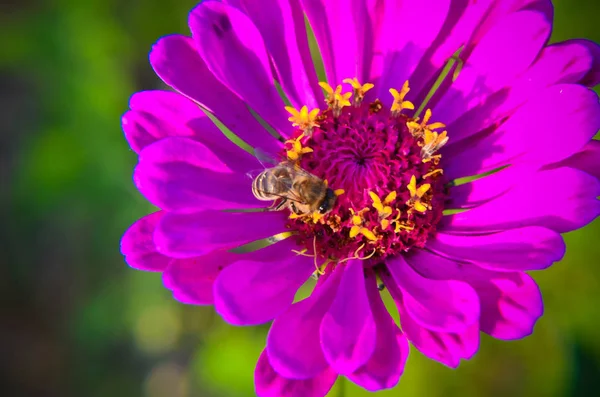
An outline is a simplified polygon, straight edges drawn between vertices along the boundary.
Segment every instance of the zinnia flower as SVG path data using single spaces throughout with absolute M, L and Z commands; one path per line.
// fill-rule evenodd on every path
M 124 235 L 121 249 L 131 267 L 163 273 L 164 283 L 182 303 L 211 304 L 230 324 L 251 325 L 274 320 L 254 375 L 259 396 L 324 396 L 340 374 L 370 391 L 393 387 L 401 378 L 410 343 L 428 357 L 454 368 L 478 350 L 480 331 L 502 340 L 518 339 L 530 334 L 543 311 L 541 292 L 526 271 L 544 269 L 562 258 L 565 248 L 561 234 L 584 226 L 600 214 L 600 144 L 592 139 L 600 127 L 600 107 L 596 94 L 588 88 L 600 80 L 600 49 L 592 42 L 577 40 L 547 45 L 552 26 L 552 4 L 544 0 L 434 0 L 430 1 L 356 0 L 204 1 L 189 13 L 190 36 L 165 36 L 153 46 L 149 59 L 157 74 L 177 92 L 149 91 L 134 94 L 122 123 L 128 142 L 140 158 L 133 177 L 139 191 L 160 210 L 137 221 Z M 319 195 L 321 211 L 265 211 L 266 203 L 255 198 L 249 173 L 262 167 L 251 148 L 258 148 L 327 182 L 331 211 Z M 305 15 L 313 30 L 323 61 L 327 81 L 318 81 L 308 44 Z M 379 291 L 387 289 L 396 303 L 401 323 L 397 325 L 385 308 Z M 310 297 L 294 303 L 296 292 L 313 274 L 318 280 Z M 245 142 L 241 150 L 212 122 L 214 118 Z

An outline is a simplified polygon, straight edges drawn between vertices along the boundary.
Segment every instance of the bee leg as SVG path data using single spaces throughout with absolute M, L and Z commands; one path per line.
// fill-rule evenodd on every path
M 273 211 L 278 211 L 282 209 L 286 204 L 288 200 L 286 199 L 288 198 L 283 198 L 282 200 L 273 207 Z

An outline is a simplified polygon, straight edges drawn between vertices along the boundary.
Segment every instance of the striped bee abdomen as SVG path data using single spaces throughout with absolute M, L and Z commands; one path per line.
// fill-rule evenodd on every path
M 252 191 L 254 195 L 258 200 L 267 201 L 271 201 L 276 198 L 270 193 L 269 185 L 270 187 L 269 179 L 272 178 L 270 174 L 269 169 L 266 169 L 257 176 L 253 181 L 252 187 Z

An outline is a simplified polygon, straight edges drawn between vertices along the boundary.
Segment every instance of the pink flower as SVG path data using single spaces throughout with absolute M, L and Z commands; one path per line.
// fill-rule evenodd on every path
M 544 0 L 485 1 L 449 0 L 416 1 L 323 0 L 222 1 L 205 1 L 190 12 L 191 38 L 172 34 L 157 41 L 149 56 L 157 75 L 178 92 L 150 91 L 134 94 L 122 122 L 126 137 L 139 158 L 133 180 L 142 194 L 161 210 L 138 220 L 124 235 L 121 248 L 129 265 L 137 269 L 163 272 L 164 283 L 182 303 L 213 304 L 226 321 L 240 326 L 274 321 L 256 370 L 256 391 L 261 396 L 324 396 L 340 374 L 370 391 L 394 387 L 398 382 L 408 355 L 409 341 L 426 356 L 454 368 L 478 350 L 480 330 L 498 339 L 518 339 L 530 334 L 543 311 L 541 292 L 526 271 L 544 269 L 562 258 L 565 248 L 561 234 L 582 227 L 600 215 L 600 143 L 591 139 L 600 128 L 600 107 L 597 96 L 588 88 L 600 82 L 600 47 L 583 39 L 547 45 L 552 25 L 552 4 Z M 260 148 L 281 157 L 282 164 L 302 168 L 328 184 L 309 207 L 292 179 L 282 179 L 294 193 L 279 211 L 263 211 L 266 202 L 256 199 L 248 173 L 261 167 L 252 149 L 245 151 L 234 145 L 206 115 L 207 111 L 245 142 L 247 148 Z M 328 83 L 318 82 L 307 42 L 304 14 L 308 17 L 321 52 Z M 401 315 L 399 327 L 387 311 L 378 292 L 387 287 Z M 319 279 L 310 297 L 293 304 L 296 291 L 313 275 Z M 264 248 L 241 252 L 237 247 L 263 239 Z M 277 81 L 290 104 L 286 107 L 273 81 Z M 274 130 L 275 139 L 249 108 Z M 450 59 L 450 74 L 443 78 L 442 70 Z M 440 75 L 439 87 L 428 95 Z

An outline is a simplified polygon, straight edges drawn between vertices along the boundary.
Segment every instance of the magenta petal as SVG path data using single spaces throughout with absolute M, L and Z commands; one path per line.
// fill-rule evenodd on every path
M 456 80 L 434 108 L 433 113 L 438 120 L 448 124 L 455 120 L 463 113 L 483 102 L 487 97 L 508 84 L 519 74 L 526 70 L 536 57 L 548 39 L 551 29 L 551 21 L 546 20 L 544 16 L 538 13 L 530 11 L 523 11 L 508 16 L 500 20 L 481 40 L 469 55 L 461 72 Z
M 269 358 L 265 349 L 261 354 L 256 367 L 254 376 L 256 393 L 258 397 L 279 397 L 283 396 L 290 397 L 325 397 L 334 384 L 337 378 L 337 374 L 332 369 L 328 367 L 323 371 L 315 376 L 308 379 L 299 380 L 293 379 L 287 379 L 278 374 L 269 363 Z
M 580 83 L 592 67 L 592 57 L 587 47 L 576 40 L 553 44 L 543 49 L 534 63 L 510 85 L 492 95 L 480 106 L 475 107 L 464 113 L 455 121 L 448 126 L 452 138 L 448 143 L 447 147 L 453 146 L 465 139 L 477 133 L 509 116 L 520 106 L 536 95 L 539 91 L 555 84 L 568 83 Z
M 196 140 L 209 147 L 214 154 L 230 168 L 237 171 L 243 172 L 260 167 L 255 157 L 244 151 L 227 138 L 199 107 L 195 102 L 173 91 L 140 91 L 130 98 L 130 110 L 123 116 L 122 123 L 127 140 L 134 151 L 139 152 L 145 147 L 163 138 L 171 136 L 187 137 Z
M 564 167 L 556 169 L 541 171 L 526 179 L 507 193 L 480 206 L 464 212 L 444 217 L 438 230 L 453 233 L 474 232 L 478 233 L 499 231 L 506 229 L 528 226 L 542 226 L 561 233 L 580 228 L 595 219 L 600 213 L 600 201 L 596 199 L 600 194 L 600 181 L 584 172 L 571 168 Z
M 380 39 L 384 44 L 381 49 L 384 55 L 381 69 L 372 72 L 372 79 L 382 76 L 377 84 L 378 96 L 386 105 L 390 105 L 393 98 L 388 92 L 391 87 L 400 90 L 404 82 L 408 80 L 442 27 L 447 16 L 451 0 L 430 0 L 428 1 L 407 1 L 399 2 L 391 1 L 387 2 L 383 16 L 382 30 Z M 422 15 L 427 15 L 427 29 L 421 29 Z M 399 34 L 398 29 L 402 29 L 403 34 Z
M 274 320 L 267 338 L 267 350 L 270 362 L 276 372 L 285 378 L 296 379 L 310 379 L 325 371 L 329 366 L 323 354 L 319 336 L 319 330 L 323 317 L 336 296 L 336 292 L 343 272 L 343 267 L 339 266 L 327 277 L 321 277 L 311 296 L 306 299 L 294 304 Z
M 342 374 L 350 374 L 366 363 L 373 353 L 375 348 L 376 326 L 370 306 L 365 286 L 365 279 L 362 260 L 351 260 L 344 267 L 344 272 L 335 299 L 324 317 L 320 327 L 320 339 L 325 357 L 333 369 Z
M 480 323 L 480 329 L 496 338 L 508 340 L 521 338 L 531 334 L 536 322 L 543 313 L 543 304 L 541 294 L 538 287 L 533 279 L 523 272 L 496 272 L 483 269 L 473 265 L 455 262 L 423 250 L 411 255 L 407 259 L 414 268 L 426 277 L 437 279 L 457 279 L 466 281 L 474 288 L 478 295 L 481 306 Z
M 260 201 L 256 200 L 251 190 L 251 179 L 240 173 L 234 173 L 223 163 L 219 160 L 211 150 L 202 144 L 188 138 L 173 137 L 163 139 L 145 148 L 139 155 L 139 162 L 134 173 L 134 179 L 136 186 L 140 191 L 150 202 L 163 209 L 178 212 L 192 212 L 205 209 L 232 209 L 265 206 Z
M 520 108 L 517 112 L 496 130 L 489 134 L 472 142 L 469 146 L 459 145 L 455 148 L 450 148 L 445 153 L 452 156 L 451 160 L 443 173 L 451 179 L 483 173 L 508 164 L 535 164 L 539 166 L 559 161 L 579 151 L 594 135 L 600 128 L 600 105 L 597 95 L 592 91 L 582 86 L 569 84 L 560 84 L 545 89 Z M 564 139 L 565 124 L 569 125 L 569 139 Z
M 252 20 L 260 32 L 265 42 L 266 47 L 272 59 L 283 90 L 293 106 L 299 109 L 305 105 L 310 109 L 320 107 L 323 97 L 322 91 L 318 84 L 317 78 L 309 49 L 303 11 L 300 6 L 299 0 L 278 0 L 270 2 L 266 7 L 264 3 L 250 0 L 239 0 L 240 6 Z
M 367 11 L 363 8 L 366 2 L 360 1 L 328 0 L 300 0 L 312 28 L 321 53 L 325 70 L 329 84 L 335 86 L 342 83 L 342 79 L 362 76 L 362 63 L 360 57 L 360 48 L 364 43 L 366 32 L 362 19 L 368 16 Z
M 162 271 L 168 266 L 172 259 L 157 252 L 153 239 L 153 234 L 156 226 L 164 214 L 161 210 L 145 216 L 137 221 L 127 229 L 121 240 L 121 252 L 124 257 L 128 265 L 135 269 L 149 271 Z
M 315 270 L 313 260 L 304 256 L 294 254 L 291 250 L 297 247 L 295 243 L 284 241 L 262 249 L 271 253 L 274 262 L 267 262 L 251 258 L 239 260 L 222 271 L 214 283 L 215 309 L 226 321 L 234 325 L 254 325 L 263 323 L 271 320 L 284 311 L 293 303 L 296 292 Z
M 406 310 L 418 324 L 431 330 L 443 332 L 461 332 L 478 320 L 479 314 L 479 303 L 476 292 L 466 283 L 454 280 L 433 280 L 422 276 L 409 266 L 401 255 L 387 260 L 386 265 L 392 277 L 402 293 Z
M 589 87 L 593 87 L 600 84 L 600 44 L 589 40 L 579 39 L 573 41 L 585 46 L 591 54 L 592 58 L 592 65 L 589 71 L 586 75 L 582 80 L 581 83 Z
M 408 357 L 409 349 L 408 342 L 405 335 L 400 331 L 388 312 L 381 298 L 374 275 L 372 272 L 366 280 L 368 298 L 377 328 L 375 349 L 370 359 L 353 373 L 347 376 L 351 381 L 370 391 L 392 388 L 398 383 L 403 372 L 405 363 Z
M 180 258 L 188 258 L 202 255 L 219 248 L 236 246 L 269 237 L 285 231 L 285 215 L 278 212 L 256 212 L 234 213 L 209 210 L 190 214 L 167 213 L 159 223 L 154 234 L 154 238 L 158 251 L 171 257 Z
M 459 366 L 461 359 L 467 360 L 473 357 L 479 348 L 480 332 L 478 323 L 472 324 L 463 331 L 459 333 L 448 333 L 432 331 L 417 324 L 401 305 L 397 305 L 400 309 L 401 323 L 405 333 L 414 347 L 430 359 L 437 361 L 452 368 L 456 368 Z
M 508 340 L 519 339 L 531 334 L 537 320 L 543 313 L 543 302 L 539 288 L 533 279 L 525 273 L 516 272 L 514 273 L 496 273 L 493 277 L 486 279 L 473 279 L 469 281 L 477 291 L 480 297 L 482 314 L 480 321 L 480 329 L 498 339 Z
M 177 136 L 194 138 L 200 134 L 189 126 L 188 122 L 195 119 L 207 118 L 200 108 L 189 99 L 175 92 L 154 90 L 135 93 L 130 99 L 129 106 L 131 110 L 123 116 L 122 124 L 127 139 L 133 150 L 137 153 L 146 146 L 156 141 L 169 136 Z M 212 134 L 218 133 L 222 135 L 214 123 L 204 125 L 205 133 Z
M 174 298 L 183 303 L 201 305 L 218 304 L 219 300 L 217 295 L 216 303 L 213 294 L 215 281 L 223 270 L 230 266 L 239 262 L 255 261 L 266 262 L 274 262 L 280 259 L 283 255 L 287 255 L 293 247 L 285 240 L 274 245 L 248 253 L 241 254 L 230 252 L 224 248 L 213 251 L 201 256 L 183 259 L 174 259 L 163 274 L 163 282 L 165 287 L 173 291 Z
M 475 207 L 497 198 L 511 190 L 513 188 L 534 175 L 537 170 L 534 165 L 513 165 L 485 177 L 481 178 L 456 186 L 452 186 L 450 190 L 450 197 L 446 204 L 448 208 L 458 208 L 467 209 Z
M 401 324 L 406 336 L 415 347 L 422 353 L 429 358 L 442 363 L 450 367 L 454 368 L 458 367 L 461 359 L 469 359 L 477 352 L 479 345 L 479 324 L 477 322 L 469 326 L 460 333 L 449 333 L 433 331 L 419 325 L 406 310 L 403 302 L 402 295 L 395 282 L 388 277 L 384 277 L 384 281 L 396 303 L 399 312 Z
M 152 48 L 150 55 L 150 62 L 158 76 L 167 84 L 210 111 L 226 126 L 251 146 L 263 148 L 267 150 L 277 150 L 281 146 L 257 120 L 248 109 L 245 103 L 214 77 L 196 51 L 195 45 L 192 38 L 180 35 L 172 35 L 161 38 Z
M 273 83 L 269 60 L 263 40 L 258 30 L 247 16 L 238 9 L 216 1 L 201 2 L 189 15 L 189 26 L 196 44 L 197 51 L 215 77 L 242 99 L 274 128 L 285 135 L 291 132 L 293 128 L 287 119 L 283 103 Z
M 491 234 L 481 235 L 457 235 L 438 233 L 427 242 L 428 249 L 461 262 L 468 261 L 492 270 L 510 271 L 540 270 L 548 267 L 553 263 L 563 258 L 566 248 L 561 235 L 554 231 L 541 227 L 534 226 L 508 230 Z
M 210 305 L 214 304 L 213 289 L 214 282 L 221 270 L 240 259 L 241 255 L 228 252 L 223 249 L 209 252 L 205 255 L 192 258 L 180 259 L 173 259 L 171 263 L 163 273 L 163 282 L 166 288 L 171 290 L 175 299 L 185 304 L 204 305 Z
M 473 32 L 478 28 L 483 29 L 487 28 L 491 25 L 486 22 L 484 17 L 492 1 L 481 1 L 473 2 L 469 0 L 452 0 L 446 19 L 437 37 L 430 47 L 415 71 L 410 78 L 411 91 L 417 95 L 414 99 L 416 103 L 421 103 L 424 99 L 449 58 L 463 45 L 470 47 L 477 44 L 478 36 L 473 36 Z
M 561 166 L 566 166 L 575 168 L 585 172 L 599 179 L 600 179 L 600 141 L 596 140 L 591 140 L 582 150 L 560 163 Z

